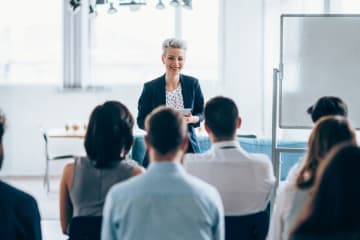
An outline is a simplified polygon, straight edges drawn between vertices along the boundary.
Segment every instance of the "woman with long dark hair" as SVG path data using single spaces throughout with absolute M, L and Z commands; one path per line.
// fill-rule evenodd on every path
M 96 107 L 91 114 L 85 139 L 85 148 L 87 155 L 86 157 L 76 157 L 75 162 L 66 165 L 63 172 L 60 189 L 60 218 L 62 230 L 64 234 L 68 234 L 68 229 L 71 219 L 78 216 L 101 216 L 106 195 L 111 186 L 127 179 L 140 173 L 144 170 L 134 161 L 126 158 L 127 154 L 132 146 L 134 138 L 132 132 L 134 123 L 134 119 L 126 106 L 119 102 L 115 101 L 109 101 Z
M 324 239 L 331 240 L 336 239 L 356 240 L 360 239 L 360 191 L 358 178 L 360 166 L 360 148 L 354 145 L 344 145 L 333 150 L 320 166 L 318 172 L 318 176 L 314 185 L 313 194 L 305 208 L 302 212 L 294 229 L 291 239 L 299 240 Z
M 346 142 L 350 142 L 356 144 L 355 130 L 351 126 L 349 122 L 346 118 L 338 116 L 327 116 L 319 119 L 316 123 L 311 133 L 308 144 L 307 154 L 302 166 L 299 174 L 296 179 L 285 183 L 279 186 L 271 218 L 269 232 L 267 238 L 269 240 L 285 240 L 289 239 L 289 232 L 300 212 L 303 208 L 308 197 L 309 191 L 313 185 L 317 177 L 317 169 L 320 163 L 323 159 L 331 150 L 336 145 Z

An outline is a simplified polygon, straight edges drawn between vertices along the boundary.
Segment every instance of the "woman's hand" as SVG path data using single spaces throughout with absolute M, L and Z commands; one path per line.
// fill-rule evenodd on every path
M 190 112 L 189 114 L 184 116 L 184 121 L 188 124 L 194 124 L 198 123 L 200 119 L 199 118 L 198 116 L 193 116 Z

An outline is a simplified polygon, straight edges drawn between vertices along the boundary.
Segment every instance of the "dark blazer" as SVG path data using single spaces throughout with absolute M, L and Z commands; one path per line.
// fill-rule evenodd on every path
M 13 239 L 20 240 L 24 239 L 29 240 L 41 240 L 41 235 L 40 216 L 38 208 L 36 201 L 33 197 L 28 194 L 21 191 L 1 181 L 0 182 L 0 210 L 1 214 L 0 221 L 0 239 Z
M 200 152 L 199 146 L 194 129 L 194 128 L 199 126 L 201 121 L 203 121 L 203 116 L 204 100 L 202 92 L 199 83 L 197 79 L 190 76 L 180 74 L 180 80 L 184 104 L 184 108 L 192 108 L 192 116 L 198 116 L 200 120 L 197 124 L 188 124 L 189 140 L 190 146 L 192 147 L 192 151 L 196 153 Z M 138 110 L 137 123 L 140 129 L 144 129 L 144 122 L 147 115 L 154 109 L 159 106 L 166 104 L 165 77 L 163 74 L 161 77 L 145 83 L 140 97 L 138 103 Z

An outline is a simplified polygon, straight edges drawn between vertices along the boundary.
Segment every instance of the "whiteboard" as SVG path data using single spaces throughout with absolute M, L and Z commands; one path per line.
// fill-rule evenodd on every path
M 316 102 L 319 97 L 326 96 L 337 96 L 343 99 L 347 103 L 349 111 L 349 118 L 355 128 L 360 129 L 360 19 L 360 15 L 282 15 L 281 18 L 280 71 L 279 92 L 279 128 L 296 128 L 300 129 L 312 127 L 311 117 L 306 112 L 307 108 Z

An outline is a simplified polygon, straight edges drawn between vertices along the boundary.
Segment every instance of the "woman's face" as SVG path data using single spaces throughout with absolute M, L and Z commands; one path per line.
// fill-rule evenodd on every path
M 176 48 L 168 48 L 166 52 L 162 57 L 162 60 L 166 68 L 166 73 L 174 76 L 178 75 L 182 69 L 184 65 L 185 59 L 185 53 L 183 50 Z

